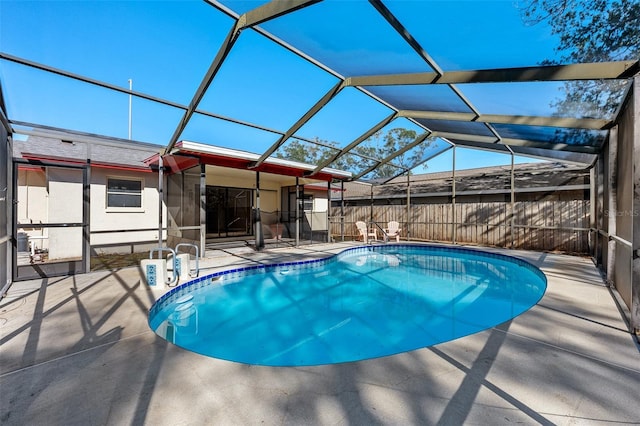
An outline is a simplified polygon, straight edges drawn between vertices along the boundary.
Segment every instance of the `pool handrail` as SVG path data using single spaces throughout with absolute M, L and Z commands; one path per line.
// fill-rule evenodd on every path
M 156 249 L 151 249 L 149 255 L 149 259 L 153 259 L 153 254 L 156 252 L 161 253 L 164 251 L 170 252 L 172 255 L 173 265 L 173 269 L 172 278 L 165 281 L 165 285 L 172 286 L 176 284 L 178 280 L 177 267 L 177 262 L 176 253 L 173 249 L 169 248 L 161 247 L 154 248 Z M 160 260 L 162 257 L 160 254 Z
M 199 248 L 196 244 L 186 243 L 180 243 L 176 245 L 174 250 L 176 255 L 178 254 L 179 247 L 190 247 L 195 248 L 195 271 L 193 275 L 190 267 L 189 272 L 189 277 L 194 278 L 195 278 L 199 276 Z

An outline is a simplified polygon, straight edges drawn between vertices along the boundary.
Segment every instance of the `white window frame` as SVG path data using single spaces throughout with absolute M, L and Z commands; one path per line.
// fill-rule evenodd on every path
M 107 212 L 144 212 L 144 179 L 135 177 L 115 176 L 107 176 L 105 186 L 105 206 Z M 140 207 L 127 207 L 109 206 L 109 195 L 119 193 L 116 191 L 109 191 L 109 180 L 117 180 L 134 181 L 140 183 Z M 128 195 L 134 195 L 129 193 L 125 193 Z
M 302 202 L 302 210 L 306 212 L 312 212 L 314 208 L 314 198 L 315 198 L 313 194 L 303 193 Z M 307 209 L 307 206 L 311 207 Z

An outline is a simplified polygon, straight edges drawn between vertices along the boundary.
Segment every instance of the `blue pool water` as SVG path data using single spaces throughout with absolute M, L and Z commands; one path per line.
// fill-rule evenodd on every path
M 467 249 L 418 245 L 395 245 L 390 245 L 349 249 L 329 259 L 240 269 L 203 277 L 174 289 L 156 302 L 150 311 L 149 325 L 158 335 L 187 350 L 217 358 L 251 364 L 277 366 L 317 365 L 354 361 L 401 353 L 451 340 L 489 328 L 516 317 L 538 302 L 546 290 L 546 278 L 537 268 L 519 259 Z

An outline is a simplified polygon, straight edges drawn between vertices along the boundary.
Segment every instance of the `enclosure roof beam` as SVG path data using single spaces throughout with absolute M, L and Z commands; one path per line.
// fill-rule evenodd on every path
M 639 61 L 613 61 L 609 62 L 586 63 L 559 65 L 476 70 L 444 72 L 441 76 L 434 72 L 360 76 L 352 76 L 346 79 L 345 84 L 349 86 L 378 86 L 401 85 L 448 84 L 478 83 L 519 82 L 548 81 L 595 80 L 604 79 L 625 79 L 631 77 L 640 71 Z
M 126 88 L 94 79 L 86 77 L 43 64 L 18 57 L 2 52 L 0 52 L 0 59 L 6 60 L 15 63 L 68 78 L 111 90 L 154 102 L 180 109 L 186 110 L 187 106 L 140 92 L 132 91 Z
M 481 142 L 487 145 L 487 149 L 491 149 L 493 144 L 495 146 L 505 145 L 538 148 L 549 150 L 562 150 L 572 152 L 591 154 L 598 154 L 602 148 L 593 146 L 575 145 L 553 142 L 548 143 L 544 142 L 510 138 L 503 138 L 498 141 L 494 137 L 487 136 L 434 131 L 431 135 L 446 139 L 457 145 L 459 141 Z M 500 151 L 500 148 L 495 149 Z
M 411 166 L 407 171 L 410 171 L 419 166 L 428 162 L 434 158 L 437 157 L 454 148 L 454 144 L 450 143 L 450 145 L 443 150 L 433 154 L 425 159 Z M 405 172 L 403 170 L 403 172 L 389 178 L 383 182 L 382 183 L 383 185 L 388 183 L 392 180 L 400 176 Z
M 485 123 L 511 124 L 535 126 L 587 129 L 594 130 L 605 130 L 611 127 L 612 121 L 604 119 L 561 117 L 531 116 L 512 115 L 482 114 L 476 115 L 475 113 L 427 111 L 405 110 L 400 110 L 397 114 L 401 117 L 408 117 L 418 119 L 446 120 L 471 122 L 473 121 Z
M 170 152 L 178 141 L 182 133 L 188 124 L 203 97 L 234 45 L 243 29 L 269 20 L 297 10 L 308 5 L 316 3 L 318 0 L 285 0 L 281 1 L 273 1 L 252 10 L 240 16 L 227 35 L 195 93 L 188 107 L 170 139 L 165 152 Z
M 267 3 L 247 12 L 239 17 L 238 20 L 240 30 L 257 25 L 270 20 L 295 11 L 319 2 L 322 0 L 273 0 Z
M 344 86 L 343 81 L 340 81 L 334 86 L 313 106 L 288 130 L 270 147 L 265 151 L 257 161 L 253 163 L 251 167 L 254 168 L 259 166 L 270 156 L 288 139 L 292 136 L 317 113 L 337 95 L 341 91 Z
M 335 155 L 320 163 L 309 175 L 311 176 L 321 171 L 325 167 L 332 163 L 350 151 L 362 142 L 370 137 L 380 130 L 392 121 L 397 117 L 397 113 L 394 112 L 363 134 L 341 150 Z
M 368 0 L 374 7 L 406 42 L 418 55 L 424 59 L 431 68 L 435 70 L 436 74 L 439 76 L 444 73 L 442 70 L 426 51 L 411 34 L 400 22 L 382 2 L 381 0 Z
M 414 141 L 410 143 L 383 159 L 379 161 L 379 163 L 369 167 L 352 178 L 356 180 L 369 173 L 375 169 L 379 167 L 388 163 L 395 158 L 405 153 L 415 147 L 421 143 L 432 134 L 429 132 L 425 132 L 417 137 Z M 394 167 L 403 168 L 393 165 Z M 403 172 L 407 170 L 405 168 Z
M 580 153 L 530 147 L 506 145 L 495 143 L 488 144 L 480 142 L 456 140 L 454 145 L 462 147 L 497 152 L 508 154 L 510 148 L 516 155 L 520 155 L 548 160 L 556 160 L 576 164 L 583 166 L 591 164 L 596 154 Z

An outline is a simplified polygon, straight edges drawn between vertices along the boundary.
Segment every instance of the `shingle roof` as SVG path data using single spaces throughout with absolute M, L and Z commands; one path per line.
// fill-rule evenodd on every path
M 14 140 L 13 147 L 13 153 L 15 158 L 35 158 L 45 160 L 67 160 L 84 162 L 89 159 L 95 164 L 111 165 L 115 166 L 149 168 L 143 161 L 158 152 L 159 147 L 152 145 L 131 143 L 130 141 L 122 142 L 73 137 L 66 138 L 66 136 L 59 137 L 30 136 L 25 140 Z
M 589 170 L 576 166 L 559 163 L 530 163 L 515 165 L 514 170 L 515 183 L 514 187 L 517 192 L 586 189 L 589 184 Z M 506 193 L 510 192 L 511 174 L 510 166 L 489 167 L 456 171 L 456 195 L 477 194 Z M 410 176 L 411 193 L 412 197 L 425 196 L 450 195 L 452 188 L 452 171 L 414 175 Z M 374 198 L 390 198 L 405 197 L 407 188 L 407 176 L 394 179 L 386 185 L 373 185 L 373 192 Z M 371 198 L 371 185 L 360 183 L 350 182 L 345 184 L 344 199 Z M 334 198 L 339 198 L 341 194 L 334 194 Z

